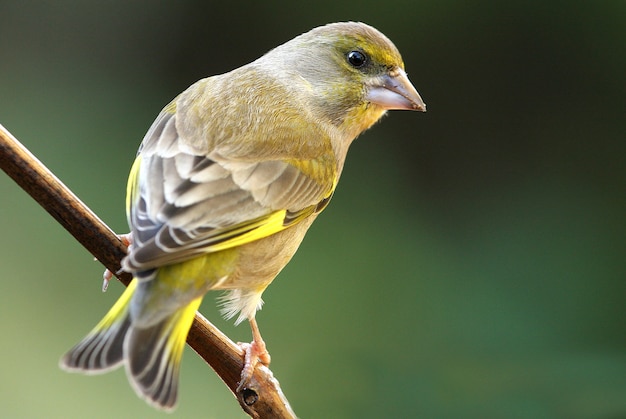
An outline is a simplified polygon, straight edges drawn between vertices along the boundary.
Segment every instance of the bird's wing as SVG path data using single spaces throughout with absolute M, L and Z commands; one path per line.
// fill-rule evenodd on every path
M 323 164 L 316 160 L 268 160 L 255 162 L 227 159 L 214 150 L 205 155 L 199 155 L 185 148 L 176 127 L 176 114 L 166 108 L 155 121 L 145 137 L 130 174 L 127 189 L 127 214 L 133 240 L 128 256 L 124 259 L 124 269 L 131 272 L 142 271 L 186 260 L 204 253 L 222 250 L 242 245 L 279 232 L 322 210 L 330 198 L 336 182 L 335 164 Z M 319 171 L 332 171 L 321 177 Z M 319 179 L 331 179 L 325 183 Z

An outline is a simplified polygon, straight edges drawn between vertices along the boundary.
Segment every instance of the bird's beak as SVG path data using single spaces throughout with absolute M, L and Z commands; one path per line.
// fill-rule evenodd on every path
M 366 94 L 366 100 L 379 106 L 387 110 L 413 110 L 425 112 L 426 106 L 419 94 L 409 80 L 404 70 L 400 68 L 396 68 L 383 76 L 377 79 L 370 85 Z

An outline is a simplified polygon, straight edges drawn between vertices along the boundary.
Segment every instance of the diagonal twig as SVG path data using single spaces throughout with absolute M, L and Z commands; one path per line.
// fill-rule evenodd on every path
M 0 167 L 23 189 L 30 195 L 111 272 L 119 272 L 120 262 L 127 252 L 125 246 L 115 233 L 105 224 L 83 203 L 49 170 L 0 124 Z M 278 382 L 267 367 L 258 364 L 247 388 L 238 391 L 237 388 L 244 362 L 244 354 L 241 348 L 227 337 L 200 314 L 197 313 L 186 342 L 213 368 L 235 396 L 246 413 L 255 418 L 296 418 L 281 390 Z M 123 271 L 118 277 L 126 286 L 133 277 Z

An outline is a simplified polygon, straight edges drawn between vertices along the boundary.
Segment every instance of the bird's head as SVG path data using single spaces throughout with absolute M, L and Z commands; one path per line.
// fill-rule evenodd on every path
M 284 74 L 284 79 L 298 86 L 296 90 L 303 93 L 301 97 L 306 101 L 309 108 L 338 127 L 350 137 L 355 137 L 373 124 L 388 110 L 410 110 L 425 111 L 426 107 L 420 96 L 409 80 L 404 69 L 404 63 L 398 50 L 388 38 L 376 29 L 363 23 L 345 22 L 321 26 L 299 36 L 268 53 L 263 59 L 273 62 L 275 71 Z

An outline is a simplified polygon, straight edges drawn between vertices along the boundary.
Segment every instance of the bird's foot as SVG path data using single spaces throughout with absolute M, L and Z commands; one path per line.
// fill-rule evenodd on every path
M 112 272 L 108 269 L 106 269 L 103 274 L 103 277 L 102 292 L 106 292 L 108 288 L 109 283 L 114 274 L 113 272 Z M 119 238 L 126 247 L 128 247 L 132 244 L 132 240 L 131 233 L 127 233 L 129 234 L 123 234 L 118 236 Z
M 239 346 L 245 351 L 245 362 L 241 373 L 241 377 L 238 390 L 245 388 L 249 382 L 254 372 L 256 366 L 260 361 L 263 365 L 268 366 L 271 360 L 271 358 L 264 342 L 253 341 L 250 343 L 239 343 Z
M 245 354 L 244 366 L 242 370 L 239 384 L 237 390 L 239 392 L 248 386 L 254 372 L 255 367 L 259 362 L 266 366 L 269 366 L 271 359 L 269 352 L 267 350 L 266 345 L 260 334 L 255 320 L 250 318 L 250 322 L 253 333 L 253 339 L 251 343 L 238 343 L 240 347 L 244 350 Z

